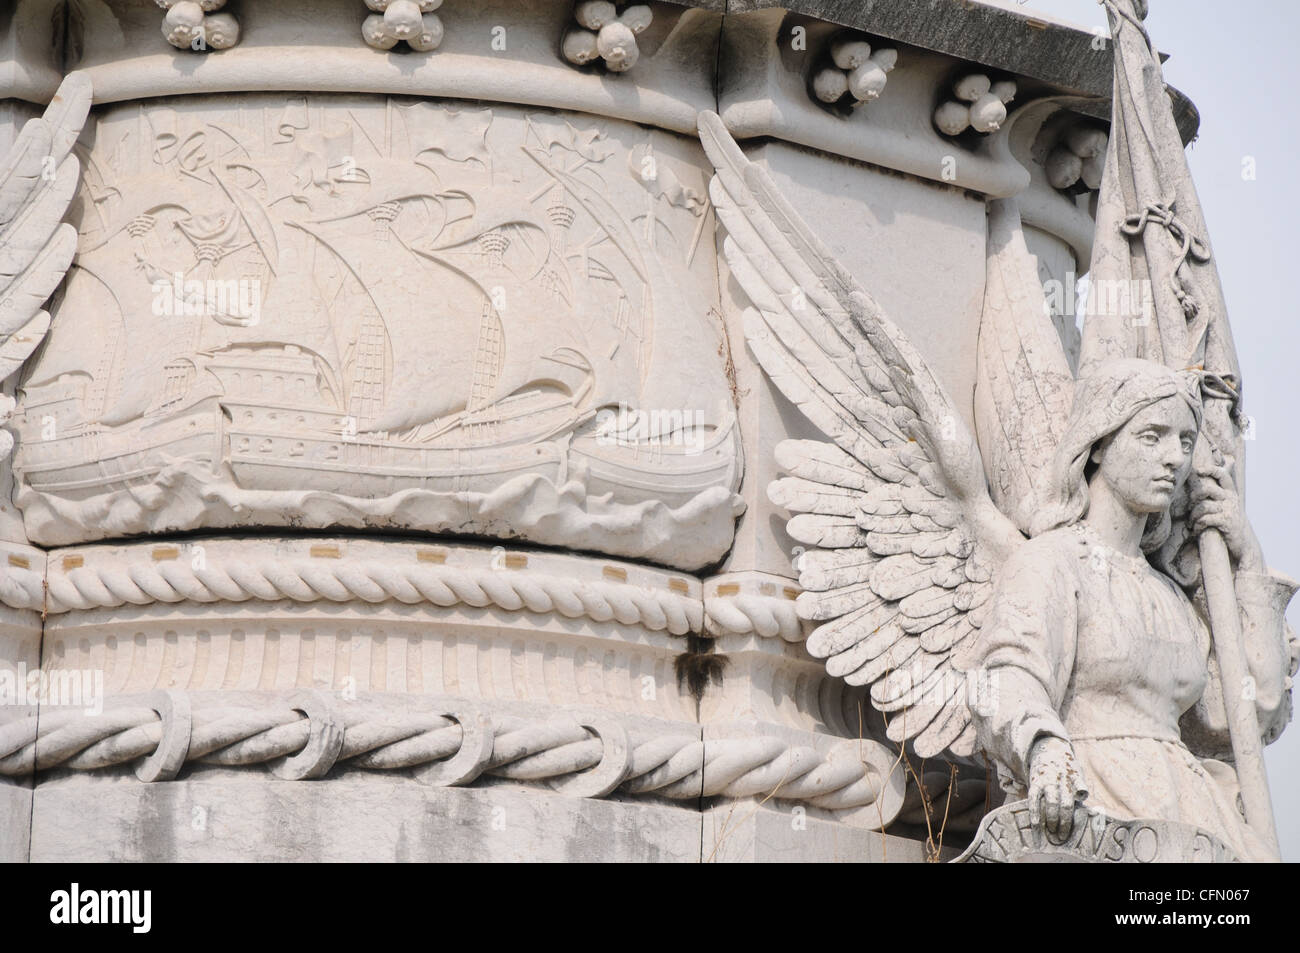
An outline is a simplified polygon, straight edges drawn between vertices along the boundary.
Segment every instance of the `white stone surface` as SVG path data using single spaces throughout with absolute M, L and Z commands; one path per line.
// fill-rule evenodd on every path
M 984 205 L 960 190 L 886 173 L 869 165 L 843 161 L 773 141 L 748 150 L 751 160 L 766 170 L 805 220 L 820 223 L 817 232 L 847 269 L 870 280 L 883 305 L 917 342 L 952 394 L 959 394 L 958 413 L 969 421 L 970 396 L 974 386 L 974 366 L 970 358 L 977 341 L 985 278 L 986 214 Z M 745 293 L 733 277 L 723 300 L 740 401 L 741 431 L 747 454 L 747 478 L 741 488 L 746 507 L 726 568 L 795 576 L 795 563 L 806 545 L 786 534 L 784 518 L 767 498 L 765 488 L 779 473 L 774 450 L 783 439 L 813 437 L 817 434 L 763 372 L 743 343 Z M 797 283 L 792 279 L 779 291 L 788 296 Z M 720 254 L 725 231 L 719 230 Z
M 202 527 L 332 527 L 482 534 L 638 558 L 694 569 L 719 559 L 730 545 L 741 470 L 735 414 L 723 371 L 715 273 L 698 148 L 689 141 L 622 123 L 498 106 L 477 108 L 369 97 L 307 98 L 269 94 L 207 101 L 201 121 L 168 101 L 101 111 L 83 197 L 80 252 L 44 351 L 28 370 L 16 423 L 23 444 L 14 465 L 29 538 L 46 546 Z M 150 489 L 118 476 L 147 473 Z
M 13 609 L 0 604 L 0 730 L 18 719 L 35 717 L 39 705 L 27 703 L 27 676 L 40 670 L 41 619 L 39 612 Z M 0 862 L 26 861 L 28 857 L 34 775 L 27 773 L 0 780 Z M 0 559 L 38 557 L 35 551 L 22 555 L 14 551 L 16 547 L 0 546 Z
M 229 777 L 207 781 L 141 785 L 133 778 L 77 776 L 43 783 L 33 824 L 31 860 L 39 862 L 446 862 L 699 862 L 702 814 L 682 807 L 584 800 L 500 787 L 468 789 L 427 788 L 408 779 L 383 777 L 341 778 L 315 783 Z
M 1090 198 L 1103 145 L 1088 105 L 1043 81 L 772 9 L 731 14 L 664 3 L 324 0 L 309 7 L 247 3 L 205 17 L 222 35 L 204 50 L 164 42 L 208 35 L 189 0 L 162 15 L 151 0 L 75 4 L 58 30 L 42 0 L 21 0 L 0 45 L 7 94 L 44 104 L 69 68 L 94 81 L 97 109 L 75 153 L 86 171 L 70 218 L 79 231 L 73 273 L 48 304 L 56 319 L 47 343 L 5 387 L 17 395 L 15 474 L 1 462 L 0 672 L 25 670 L 95 694 L 0 710 L 0 858 L 19 860 L 276 860 L 917 861 L 951 859 L 995 793 L 975 748 L 999 749 L 998 716 L 1062 725 L 1050 740 L 1016 735 L 1000 759 L 1009 783 L 1027 786 L 1057 839 L 1072 813 L 1074 769 L 1087 774 L 1090 804 L 1124 811 L 1122 767 L 1221 756 L 1224 739 L 1205 633 L 1184 600 L 1166 603 L 1145 637 L 1183 645 L 1172 684 L 1143 683 L 1146 703 L 1172 709 L 1192 700 L 1206 730 L 1161 722 L 1163 760 L 1084 751 L 1095 726 L 1056 688 L 1003 692 L 1001 712 L 984 713 L 952 651 L 975 648 L 994 617 L 1053 584 L 1043 563 L 1028 594 L 995 589 L 1001 571 L 1051 533 L 1026 543 L 1068 408 L 1070 313 L 1044 314 L 1041 281 L 1067 282 L 1092 251 Z M 1267 574 L 1223 500 L 1199 483 L 1210 521 L 1245 565 L 1238 588 L 1266 732 L 1279 730 L 1290 657 L 1276 622 L 1290 590 Z M 1153 826 L 1190 822 L 1248 852 L 1223 798 L 1187 777 L 1183 804 L 1142 802 Z M 1136 525 L 1137 493 L 1116 474 L 1140 469 L 1130 451 L 1102 465 L 1094 494 L 1111 533 Z M 55 180 L 38 223 L 6 238 L 0 259 L 57 231 L 72 180 Z M 1120 624 L 1097 613 L 1048 633 L 1086 653 Z M 951 811 L 942 852 L 922 843 L 937 795 Z M 38 106 L 0 101 L 0 147 Z M 1035 673 L 1053 649 L 1027 643 L 1013 661 Z M 1116 583 L 1088 602 L 1121 611 L 1132 594 Z M 704 146 L 695 139 L 697 114 L 717 110 Z M 1142 599 L 1173 585 L 1152 568 Z M 14 328 L 2 327 L 0 357 L 14 357 Z
M 709 809 L 704 815 L 703 861 L 714 863 L 923 863 L 930 861 L 925 844 L 917 840 L 831 824 L 809 812 L 752 800 Z M 936 861 L 947 861 L 956 857 L 957 850 L 946 847 L 939 851 Z
M 1026 802 L 1020 801 L 1002 806 L 986 816 L 970 846 L 953 863 L 1232 863 L 1242 861 L 1228 846 L 1209 833 L 1192 826 L 1166 820 L 1137 819 L 1123 820 L 1080 806 L 1075 806 L 1069 834 L 1057 835 L 1036 823 Z
M 1282 615 L 1296 584 L 1267 570 L 1246 524 L 1228 461 L 1203 437 L 1202 375 L 1139 359 L 1095 363 L 1074 388 L 1062 343 L 1050 323 L 1014 202 L 990 205 L 988 295 L 980 327 L 975 438 L 937 373 L 824 243 L 774 178 L 746 157 L 716 116 L 704 115 L 700 134 L 717 172 L 710 191 L 726 230 L 725 258 L 752 305 L 745 313 L 745 338 L 766 374 L 829 440 L 785 441 L 775 451 L 788 476 L 770 484 L 768 497 L 794 514 L 787 531 L 812 550 L 800 557 L 799 616 L 817 623 L 806 644 L 832 675 L 871 689 L 872 703 L 890 719 L 889 738 L 911 741 L 918 756 L 988 754 L 996 758 L 1006 788 L 1027 796 L 1032 823 L 1067 838 L 1078 801 L 1117 817 L 1155 817 L 1207 831 L 1242 857 L 1267 860 L 1274 854 L 1261 820 L 1249 827 L 1237 809 L 1238 775 L 1205 749 L 1238 750 L 1239 738 L 1225 739 L 1235 684 L 1220 676 L 1207 623 L 1182 588 L 1196 578 L 1169 564 L 1183 539 L 1220 535 L 1237 568 L 1235 613 L 1240 613 L 1252 731 L 1274 739 L 1290 716 L 1290 682 L 1299 648 Z M 1171 508 L 1178 500 L 1179 534 L 1171 537 Z
M 933 119 L 938 87 L 948 81 L 959 61 L 915 48 L 899 50 L 900 64 L 888 77 L 888 93 L 854 110 L 850 118 L 834 115 L 808 93 L 816 60 L 805 50 L 821 50 L 838 31 L 832 25 L 789 15 L 779 7 L 730 15 L 722 39 L 723 76 L 716 107 L 728 128 L 741 140 L 766 136 L 998 197 L 1015 195 L 1029 183 L 1029 172 L 1007 154 L 1003 136 L 977 136 L 980 142 L 957 146 L 934 126 Z M 794 42 L 792 32 L 797 27 L 806 30 L 804 41 Z

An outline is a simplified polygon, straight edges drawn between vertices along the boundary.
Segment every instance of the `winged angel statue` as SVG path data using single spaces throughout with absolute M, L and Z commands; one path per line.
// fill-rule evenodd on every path
M 61 221 L 78 186 L 80 166 L 72 151 L 92 103 L 91 81 L 82 73 L 72 73 L 64 80 L 43 116 L 27 121 L 0 167 L 0 382 L 15 372 L 42 342 L 50 325 L 50 314 L 42 308 L 64 277 L 77 248 L 77 229 Z M 13 446 L 13 437 L 0 429 L 0 463 L 7 459 Z M 0 393 L 0 425 L 5 422 L 15 406 L 12 398 Z
M 1076 383 L 1050 322 L 1013 200 L 990 205 L 990 290 L 1006 307 L 986 310 L 980 332 L 975 411 L 980 443 L 916 349 L 800 218 L 763 169 L 748 161 L 715 114 L 700 119 L 701 140 L 716 170 L 710 192 L 725 231 L 724 257 L 752 304 L 743 317 L 748 347 L 773 382 L 829 440 L 787 440 L 776 447 L 777 463 L 789 474 L 768 487 L 769 499 L 791 512 L 788 534 L 810 548 L 799 560 L 798 615 L 815 623 L 806 648 L 851 685 L 866 686 L 893 742 L 911 742 L 918 757 L 989 755 L 1007 792 L 1028 799 L 1033 823 L 1067 836 L 1077 801 L 1115 818 L 1154 818 L 1191 824 L 1220 838 L 1243 858 L 1268 855 L 1237 809 L 1234 770 L 1224 762 L 1225 715 L 1208 629 L 1192 596 L 1158 565 L 1160 548 L 1170 535 L 1170 508 L 1183 504 L 1191 533 L 1217 528 L 1236 561 L 1236 588 L 1262 732 L 1271 740 L 1290 715 L 1288 644 L 1283 611 L 1293 588 L 1284 577 L 1270 575 L 1243 519 L 1227 459 L 1192 462 L 1202 416 L 1200 375 L 1143 359 L 1114 359 Z

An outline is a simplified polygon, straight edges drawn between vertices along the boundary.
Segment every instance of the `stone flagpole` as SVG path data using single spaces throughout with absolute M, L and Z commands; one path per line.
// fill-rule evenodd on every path
M 1179 368 L 1200 368 L 1204 375 L 1205 417 L 1196 460 L 1234 458 L 1236 486 L 1242 487 L 1243 467 L 1239 369 L 1222 289 L 1203 216 L 1170 105 L 1157 54 L 1143 23 L 1147 13 L 1147 0 L 1099 0 L 1108 11 L 1114 47 L 1114 89 L 1112 129 L 1097 213 L 1097 237 L 1091 264 L 1091 288 L 1080 361 L 1080 377 L 1087 376 L 1104 360 L 1138 356 Z M 1201 534 L 1193 546 L 1184 529 L 1177 526 L 1163 554 L 1184 583 L 1194 580 L 1199 560 L 1223 688 L 1231 742 L 1247 820 L 1277 855 L 1277 840 L 1264 764 L 1258 719 L 1251 693 L 1229 555 L 1221 535 L 1213 528 Z

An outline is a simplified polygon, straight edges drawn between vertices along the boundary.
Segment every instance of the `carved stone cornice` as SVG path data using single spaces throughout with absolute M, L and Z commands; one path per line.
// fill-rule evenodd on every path
M 1042 15 L 969 0 L 918 3 L 913 0 L 676 0 L 654 4 L 659 16 L 702 15 L 715 34 L 708 42 L 715 45 L 724 19 L 737 21 L 746 14 L 777 9 L 1035 80 L 1051 89 L 1097 97 L 1089 114 L 1108 118 L 1113 63 L 1111 49 L 1099 33 Z M 410 72 L 409 82 L 372 86 L 385 81 L 359 58 L 350 68 L 340 69 L 337 59 L 314 69 L 296 51 L 277 68 L 264 71 L 254 58 L 240 58 L 249 75 L 242 85 L 215 57 L 201 70 L 189 70 L 178 88 L 155 89 L 163 74 L 137 56 L 131 60 L 138 78 L 121 77 L 105 88 L 97 76 L 98 102 L 175 92 L 275 89 L 417 93 L 530 102 L 527 98 L 463 92 L 474 76 L 436 92 L 420 84 L 453 76 L 455 70 L 391 67 L 395 76 Z M 41 51 L 53 45 L 67 15 L 67 4 L 56 0 L 22 0 L 8 37 L 15 50 L 0 74 L 14 97 L 46 103 L 61 79 Z M 318 40 L 335 54 L 356 46 L 354 38 L 366 11 L 353 0 L 320 0 L 312 5 L 312 18 L 292 17 L 293 24 L 320 32 Z M 89 15 L 79 9 L 68 34 L 79 44 L 121 58 L 132 38 L 96 8 Z M 458 30 L 472 44 L 476 35 L 488 49 L 490 33 L 477 34 L 480 16 L 493 20 L 484 28 L 520 26 L 529 13 L 512 4 L 509 13 L 482 3 L 455 10 Z M 239 10 L 244 46 L 272 44 L 277 20 L 283 17 L 284 5 L 245 5 Z M 554 66 L 565 68 L 557 40 L 569 28 L 573 7 L 571 0 L 547 4 Z M 131 12 L 125 22 L 148 28 L 150 46 L 157 52 L 157 7 L 147 0 L 113 1 Z M 1176 119 L 1185 142 L 1194 138 L 1200 119 L 1194 105 L 1180 92 L 1171 88 Z M 638 82 L 653 88 L 690 68 L 689 58 L 664 71 L 638 69 Z M 702 57 L 711 83 L 713 59 L 704 48 L 682 48 L 680 52 Z M 642 89 L 639 97 L 649 112 L 667 105 Z M 296 71 L 300 80 L 294 85 L 274 85 L 277 76 L 283 79 Z M 454 36 L 442 52 L 457 52 Z M 127 80 L 133 88 L 109 93 Z M 473 72 L 490 80 L 491 68 Z M 311 83 L 301 82 L 307 72 L 314 73 Z M 537 89 L 539 76 L 533 75 L 530 87 Z M 453 65 L 464 73 L 465 60 Z M 514 92 L 530 89 L 525 81 Z M 696 108 L 717 108 L 716 102 Z M 676 128 L 688 132 L 689 122 Z
M 364 18 L 371 12 L 358 0 L 315 0 L 297 16 L 284 4 L 242 4 L 238 11 L 241 33 L 238 46 L 198 57 L 170 47 L 158 36 L 158 9 L 153 0 L 114 0 L 108 9 L 117 16 L 111 23 L 85 23 L 66 69 L 85 69 L 94 83 L 96 105 L 172 95 L 265 91 L 378 93 L 491 101 L 572 110 L 625 119 L 690 134 L 698 110 L 714 108 L 713 79 L 721 14 L 664 3 L 657 6 L 652 50 L 643 36 L 640 60 L 631 81 L 613 82 L 601 71 L 576 71 L 560 54 L 560 39 L 574 21 L 572 0 L 444 5 L 436 13 L 448 26 L 434 54 L 377 50 L 357 40 Z M 27 80 L 14 85 L 14 96 L 40 102 L 50 97 L 59 77 L 33 64 L 21 67 Z
M 1054 87 L 1098 97 L 1094 114 L 1099 118 L 1109 118 L 1114 59 L 1109 42 L 1102 43 L 1103 34 L 1032 11 L 1022 11 L 972 0 L 941 0 L 932 3 L 913 0 L 724 0 L 680 0 L 685 3 L 715 9 L 721 6 L 729 17 L 748 12 L 778 9 L 855 29 L 999 70 L 1035 79 Z M 1181 92 L 1171 87 L 1175 117 L 1185 143 L 1194 138 L 1201 120 L 1194 104 Z M 1098 15 L 1099 30 L 1105 16 Z

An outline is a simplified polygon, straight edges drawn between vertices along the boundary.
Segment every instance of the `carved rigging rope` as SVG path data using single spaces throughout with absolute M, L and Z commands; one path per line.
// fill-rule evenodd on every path
M 1170 285 L 1188 320 L 1195 318 L 1199 310 L 1199 304 L 1183 285 L 1179 277 L 1189 258 L 1199 264 L 1210 261 L 1210 251 L 1205 241 L 1194 234 L 1184 221 L 1176 216 L 1176 197 L 1170 196 L 1161 202 L 1152 201 L 1139 211 L 1130 213 L 1119 227 L 1121 232 L 1130 238 L 1140 236 L 1149 224 L 1160 225 L 1168 231 L 1180 248 L 1169 279 Z M 1147 12 L 1145 0 L 1135 0 L 1136 17 L 1113 0 L 1097 0 L 1117 22 L 1124 20 L 1140 34 L 1154 58 L 1156 52 L 1143 23 Z M 1156 147 L 1147 124 L 1139 114 L 1139 125 L 1154 151 Z M 1113 42 L 1118 43 L 1118 37 L 1113 37 Z
M 1146 0 L 1134 0 L 1137 17 L 1130 14 L 1125 10 L 1120 8 L 1115 0 L 1098 0 L 1099 4 L 1112 14 L 1127 21 L 1136 29 L 1146 42 L 1149 48 L 1153 48 L 1150 37 L 1143 23 L 1148 12 Z
M 873 804 L 886 781 L 857 751 L 858 741 L 846 740 L 828 754 L 771 737 L 704 740 L 685 733 L 633 740 L 610 715 L 536 722 L 509 715 L 486 716 L 472 706 L 456 704 L 457 711 L 397 714 L 351 708 L 344 717 L 322 693 L 297 698 L 281 709 L 264 710 L 218 707 L 190 710 L 189 697 L 181 693 L 157 693 L 138 706 L 114 708 L 97 715 L 60 711 L 21 719 L 0 727 L 0 776 L 18 777 L 53 768 L 89 771 L 136 762 L 141 780 L 171 780 L 184 763 L 230 766 L 269 765 L 281 778 L 300 779 L 321 777 L 337 765 L 377 770 L 415 769 L 419 779 L 438 786 L 469 784 L 482 773 L 520 781 L 547 781 L 553 789 L 572 796 L 603 797 L 616 790 L 674 798 L 775 796 L 834 811 Z
M 1179 278 L 1179 273 L 1185 266 L 1188 259 L 1201 264 L 1210 261 L 1210 251 L 1204 241 L 1193 233 L 1184 221 L 1177 217 L 1175 210 L 1176 200 L 1171 199 L 1166 202 L 1150 202 L 1140 212 L 1128 215 L 1119 230 L 1130 238 L 1141 235 L 1149 224 L 1156 224 L 1164 227 L 1181 247 L 1170 275 L 1169 283 L 1188 320 L 1194 318 L 1199 310 L 1199 304 L 1191 294 L 1187 292 Z

